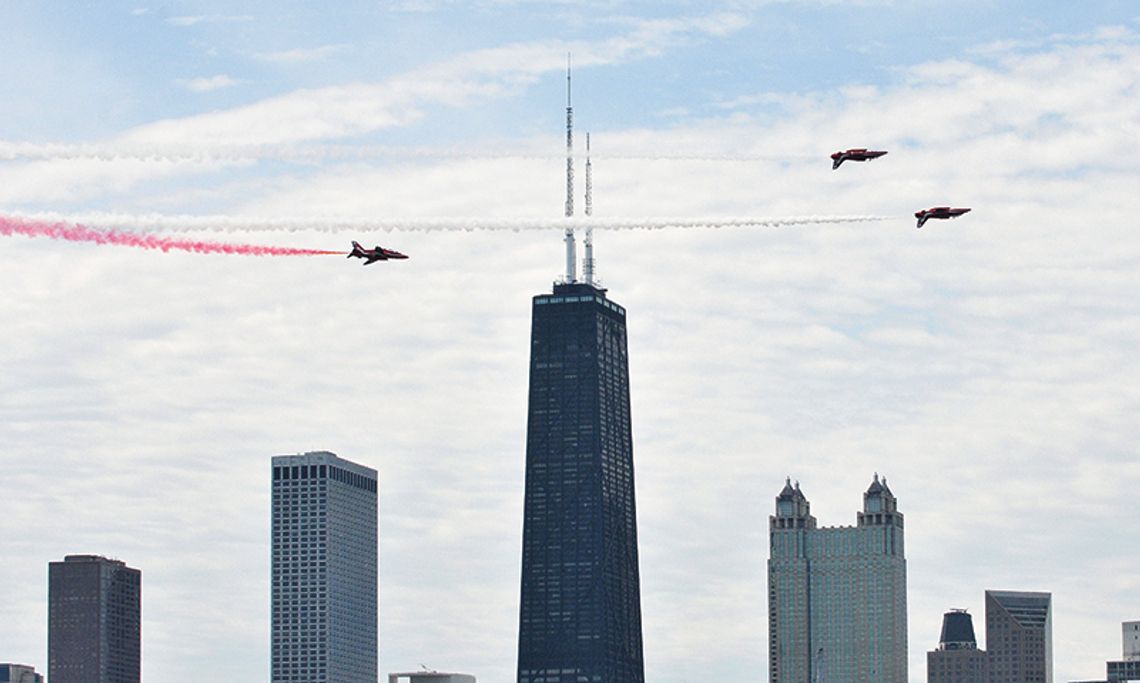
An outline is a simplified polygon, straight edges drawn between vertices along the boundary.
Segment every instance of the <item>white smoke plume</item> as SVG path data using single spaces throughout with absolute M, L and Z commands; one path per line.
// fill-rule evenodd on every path
M 623 218 L 565 218 L 505 219 L 474 217 L 442 218 L 361 218 L 339 217 L 315 218 L 273 218 L 214 215 L 115 214 L 109 213 L 69 214 L 51 213 L 6 214 L 15 218 L 47 222 L 58 222 L 104 229 L 115 229 L 145 232 L 211 232 L 308 231 L 333 233 L 353 232 L 526 231 L 548 231 L 591 228 L 595 230 L 657 230 L 666 229 L 776 227 L 804 225 L 867 222 L 888 220 L 892 217 L 868 215 L 830 216 L 673 218 L 665 217 Z
M 162 162 L 243 162 L 270 160 L 303 163 L 430 159 L 439 160 L 517 159 L 552 160 L 563 158 L 558 154 L 547 154 L 524 149 L 510 150 L 479 148 L 426 148 L 373 145 L 306 144 L 224 145 L 219 146 L 104 143 L 71 144 L 59 143 L 21 143 L 0 140 L 0 162 L 67 160 L 136 160 Z M 746 162 L 826 159 L 826 155 L 805 155 L 779 156 L 765 155 L 669 152 L 629 153 L 595 153 L 593 159 L 603 161 L 691 161 Z

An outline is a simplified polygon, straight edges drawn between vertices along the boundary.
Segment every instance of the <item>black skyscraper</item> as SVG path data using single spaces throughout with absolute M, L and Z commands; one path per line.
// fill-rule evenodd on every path
M 605 291 L 588 284 L 555 284 L 553 294 L 537 295 L 533 300 L 518 668 L 517 683 L 642 683 L 644 679 L 625 310 L 607 299 Z
M 49 562 L 49 589 L 48 678 L 51 683 L 139 683 L 141 674 L 141 572 L 120 561 L 92 555 L 69 555 L 61 562 Z

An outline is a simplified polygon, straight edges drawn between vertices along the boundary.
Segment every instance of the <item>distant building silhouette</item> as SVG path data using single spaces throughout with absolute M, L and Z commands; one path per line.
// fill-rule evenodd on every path
M 1051 604 L 1051 594 L 1046 592 L 1027 592 L 986 590 L 985 595 L 986 627 L 986 642 L 990 673 L 989 680 L 993 683 L 1053 683 Z
M 120 561 L 96 555 L 68 555 L 61 561 L 49 563 L 48 677 L 51 683 L 141 683 L 141 572 Z
M 42 675 L 37 673 L 33 667 L 25 665 L 9 663 L 0 663 L 0 683 L 44 683 L 44 679 Z
M 776 499 L 776 514 L 770 517 L 770 557 L 768 562 L 769 616 L 769 683 L 907 683 L 906 567 L 903 537 L 903 515 L 898 511 L 896 498 L 884 481 L 876 475 L 863 497 L 865 502 L 854 527 L 818 528 L 805 495 L 789 480 Z
M 644 676 L 625 309 L 608 299 L 604 290 L 588 283 L 574 283 L 570 275 L 567 282 L 533 298 L 517 683 L 643 683 Z
M 988 683 L 988 664 L 985 651 L 978 649 L 971 616 L 964 610 L 953 610 L 944 614 L 942 629 L 938 649 L 927 653 L 927 683 Z
M 324 452 L 272 457 L 271 644 L 271 683 L 376 683 L 378 677 L 377 646 L 377 471 Z

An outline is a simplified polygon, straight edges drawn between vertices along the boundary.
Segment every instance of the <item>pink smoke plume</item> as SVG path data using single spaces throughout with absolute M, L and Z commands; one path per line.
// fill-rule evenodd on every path
M 134 247 L 167 252 L 173 250 L 205 254 L 215 253 L 241 255 L 274 256 L 344 255 L 348 252 L 245 244 L 224 243 L 173 238 L 118 230 L 101 230 L 64 222 L 50 222 L 0 216 L 0 234 L 7 236 L 18 235 L 29 237 L 45 237 L 50 239 Z

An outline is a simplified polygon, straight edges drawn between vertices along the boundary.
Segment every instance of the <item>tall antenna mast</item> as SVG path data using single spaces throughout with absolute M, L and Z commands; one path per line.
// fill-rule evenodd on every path
M 584 241 L 585 248 L 584 265 L 584 281 L 592 287 L 595 283 L 595 273 L 593 253 L 592 224 L 587 223 Z M 585 199 L 584 212 L 587 219 L 592 216 L 592 168 L 590 158 L 590 135 L 587 131 L 586 138 L 585 186 Z
M 566 191 L 565 217 L 570 218 L 574 216 L 573 183 L 574 178 L 571 92 L 571 73 L 570 56 L 568 52 L 567 65 L 567 75 L 566 140 L 567 146 Z M 572 225 L 568 225 L 565 232 L 566 254 L 566 283 L 576 283 L 576 262 L 574 230 Z

